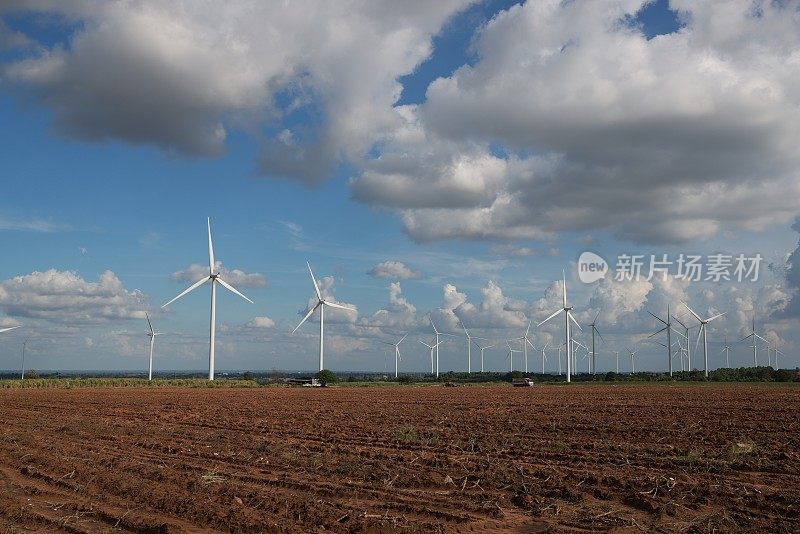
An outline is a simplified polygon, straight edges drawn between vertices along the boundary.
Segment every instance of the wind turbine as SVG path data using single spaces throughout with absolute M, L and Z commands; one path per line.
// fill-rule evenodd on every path
M 433 342 L 434 344 L 432 345 L 428 344 L 423 341 L 419 341 L 420 343 L 424 345 L 430 349 L 431 371 L 431 373 L 434 373 L 434 349 L 436 349 L 441 342 Z
M 27 343 L 28 343 L 29 339 L 25 339 L 23 343 L 22 344 L 22 364 L 21 375 L 21 379 L 24 380 L 25 368 L 25 355 Z
M 614 351 L 616 358 L 616 374 L 619 374 L 619 351 Z
M 536 326 L 540 326 L 564 311 L 565 325 L 565 335 L 567 368 L 566 381 L 571 383 L 571 376 L 572 364 L 571 359 L 572 353 L 570 326 L 570 321 L 571 319 L 581 332 L 582 329 L 571 313 L 573 307 L 567 305 L 567 292 L 565 275 L 562 270 L 563 282 L 563 307 L 552 314 Z
M 775 368 L 776 370 L 779 369 L 778 362 L 778 354 L 782 354 L 780 355 L 784 356 L 786 355 L 781 351 L 776 348 L 774 349 L 775 353 Z
M 531 321 L 529 321 L 529 324 L 526 330 L 524 335 L 518 338 L 514 338 L 513 340 L 519 340 L 523 341 L 523 347 L 525 366 L 525 372 L 528 373 L 528 353 L 527 349 L 529 344 L 535 351 L 536 349 L 528 337 L 529 332 L 531 325 Z
M 215 271 L 216 266 L 214 257 L 212 239 L 210 225 L 210 217 L 207 221 L 208 229 L 209 274 L 209 275 L 196 282 L 174 298 L 161 306 L 164 308 L 207 282 L 211 283 L 210 331 L 209 334 L 209 380 L 214 380 L 215 360 L 216 300 L 216 285 L 219 284 L 230 291 L 251 303 L 254 302 L 221 278 L 219 271 Z
M 473 342 L 473 339 L 488 340 L 485 338 L 475 336 L 471 336 L 464 325 L 463 321 L 460 322 L 467 338 L 468 344 L 467 342 L 468 348 L 468 371 L 467 369 L 468 374 L 471 373 L 471 346 Z M 476 342 L 476 346 L 480 347 L 479 346 Z
M 395 351 L 395 378 L 398 378 L 398 363 L 401 358 L 399 348 L 399 346 L 402 342 L 407 336 L 409 334 L 404 334 L 402 338 L 396 343 L 392 343 L 384 341 L 380 342 L 394 347 Z
M 586 351 L 584 358 L 588 358 L 589 350 L 587 346 L 578 341 L 573 339 L 573 345 L 581 347 Z M 577 352 L 573 346 L 572 353 L 573 351 L 573 368 L 577 370 Z M 590 361 L 587 365 L 591 365 Z
M 484 370 L 484 350 L 497 346 L 494 343 L 493 345 L 483 346 L 484 347 L 479 346 L 481 358 L 481 371 L 483 374 Z
M 147 334 L 150 339 L 149 363 L 148 380 L 152 380 L 152 375 L 153 357 L 155 337 L 158 335 L 163 335 L 163 333 L 157 332 L 154 331 L 152 324 L 149 318 L 149 315 L 145 311 L 146 318 L 148 323 L 149 331 Z
M 753 316 L 752 328 L 751 333 L 746 336 L 740 340 L 740 342 L 752 337 L 753 339 L 753 350 L 754 364 L 757 368 L 758 365 L 757 354 L 757 344 L 756 340 L 760 339 L 765 342 L 768 342 L 764 338 L 757 334 L 755 330 L 755 312 Z
M 429 320 L 432 327 L 434 331 L 436 338 L 435 350 L 436 354 L 435 363 L 435 372 L 437 379 L 439 376 L 439 346 L 441 343 L 440 336 L 448 336 L 455 337 L 455 335 L 441 332 L 438 331 L 430 316 L 429 315 Z
M 631 374 L 635 374 L 635 364 L 634 357 L 638 349 L 636 350 L 632 350 L 629 348 L 627 349 L 630 355 L 631 367 Z
M 322 296 L 312 270 L 308 261 L 307 264 L 308 269 L 314 288 L 317 299 L 317 303 L 311 308 L 292 332 L 293 335 L 312 314 L 315 310 L 319 309 L 320 327 L 319 350 L 319 371 L 324 370 L 324 306 L 352 311 L 356 311 L 353 308 L 329 301 Z
M 694 312 L 686 303 L 682 303 L 685 308 L 699 321 L 700 327 L 696 343 L 696 348 L 702 334 L 704 345 L 704 372 L 706 379 L 708 376 L 707 330 L 707 324 L 713 320 L 722 316 L 727 312 L 725 312 L 714 315 L 706 319 L 701 319 L 699 315 Z
M 680 324 L 684 329 L 686 333 L 682 333 L 676 330 L 675 331 L 684 337 L 686 341 L 686 346 L 685 350 L 686 354 L 688 372 L 692 370 L 691 363 L 691 354 L 689 332 L 689 327 L 682 322 L 677 316 L 673 315 L 672 318 Z
M 598 329 L 596 327 L 596 322 L 599 316 L 600 311 L 598 311 L 593 321 L 587 326 L 591 326 L 592 338 L 592 348 L 591 352 L 592 356 L 591 361 L 591 373 L 596 375 L 596 366 L 595 337 L 596 333 L 604 344 L 604 340 Z
M 728 345 L 727 342 L 727 337 L 725 334 L 724 341 L 724 348 L 719 352 L 725 352 L 726 360 L 726 368 L 730 368 L 729 353 L 731 349 Z
M 516 352 L 522 352 L 522 350 L 514 349 L 512 349 L 509 341 L 506 341 L 509 351 L 506 359 L 510 359 L 510 372 L 513 372 L 513 353 Z
M 545 362 L 547 359 L 546 352 L 550 344 L 548 341 L 541 350 L 542 360 L 542 374 L 545 374 Z
M 667 341 L 666 345 L 661 344 L 667 348 L 669 375 L 673 376 L 672 354 L 671 349 L 672 345 L 671 338 L 671 333 L 672 329 L 670 316 L 670 306 L 668 303 L 667 308 L 666 321 L 663 319 L 657 316 L 648 310 L 648 313 L 663 324 L 665 325 L 664 327 L 647 337 L 652 337 L 666 331 L 667 335 Z

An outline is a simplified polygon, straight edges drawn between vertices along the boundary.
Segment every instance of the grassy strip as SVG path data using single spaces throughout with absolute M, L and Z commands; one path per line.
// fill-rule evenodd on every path
M 63 389 L 111 387 L 115 388 L 138 387 L 184 387 L 207 388 L 246 388 L 259 387 L 258 383 L 253 380 L 231 379 L 216 380 L 212 381 L 201 379 L 156 379 L 151 381 L 138 378 L 43 378 L 41 379 L 9 380 L 0 380 L 0 389 L 36 389 L 59 388 Z

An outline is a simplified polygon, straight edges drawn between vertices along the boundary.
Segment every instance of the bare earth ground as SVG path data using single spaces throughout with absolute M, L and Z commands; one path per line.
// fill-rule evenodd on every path
M 779 386 L 577 386 L 509 387 L 340 388 L 4 390 L 0 391 L 0 532 L 46 531 L 97 532 L 116 530 L 145 532 L 218 531 L 350 531 L 545 532 L 610 530 L 620 532 L 800 531 L 800 388 Z

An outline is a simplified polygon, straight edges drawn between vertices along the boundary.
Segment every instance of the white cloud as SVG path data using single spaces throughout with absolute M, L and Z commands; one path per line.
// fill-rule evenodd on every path
M 673 2 L 687 23 L 681 31 L 648 40 L 639 29 L 621 22 L 635 15 L 646 0 L 610 2 L 528 2 L 498 14 L 478 35 L 474 45 L 480 60 L 430 84 L 424 105 L 399 110 L 405 122 L 387 135 L 377 155 L 350 184 L 357 200 L 396 209 L 410 238 L 422 242 L 449 239 L 543 239 L 564 231 L 609 230 L 621 237 L 642 242 L 687 242 L 707 239 L 723 229 L 759 230 L 788 220 L 797 213 L 795 198 L 800 197 L 800 155 L 789 140 L 800 137 L 800 14 L 796 2 L 760 3 L 757 12 L 749 2 L 732 2 L 725 8 L 687 1 Z
M 367 274 L 376 278 L 391 278 L 400 280 L 417 279 L 421 277 L 421 272 L 409 269 L 404 263 L 397 261 L 384 261 L 374 266 Z
M 375 137 L 398 121 L 392 106 L 402 92 L 398 77 L 412 72 L 431 52 L 431 39 L 449 17 L 468 3 L 461 0 L 406 3 L 370 0 L 355 0 L 339 3 L 305 1 L 233 2 L 203 4 L 146 0 L 135 2 L 68 2 L 44 1 L 20 7 L 66 19 L 75 27 L 67 45 L 39 46 L 40 54 L 6 65 L 4 79 L 21 85 L 53 111 L 56 128 L 69 136 L 95 141 L 117 139 L 136 144 L 151 144 L 170 152 L 209 156 L 223 153 L 230 128 L 252 134 L 260 143 L 259 164 L 262 172 L 317 183 L 325 179 L 339 161 L 358 158 L 372 147 Z M 297 115 L 314 117 L 297 127 Z
M 387 327 L 410 328 L 417 326 L 419 321 L 416 315 L 417 310 L 415 306 L 407 301 L 402 295 L 402 289 L 399 282 L 391 282 L 389 288 L 389 301 L 385 308 L 379 309 L 371 317 L 359 319 L 359 324 L 363 326 L 378 327 Z
M 275 327 L 275 323 L 274 320 L 266 316 L 257 316 L 252 319 L 245 324 L 245 328 L 262 329 L 270 329 Z
M 241 270 L 237 269 L 230 270 L 223 267 L 221 261 L 215 261 L 215 269 L 226 282 L 236 287 L 262 288 L 267 285 L 266 277 L 260 273 L 246 273 Z M 191 283 L 195 282 L 209 275 L 208 266 L 196 264 L 192 264 L 183 270 L 176 271 L 170 275 L 171 280 L 178 282 Z
M 144 319 L 144 310 L 146 306 L 146 297 L 138 290 L 126 290 L 121 282 L 112 271 L 104 271 L 97 282 L 86 281 L 73 271 L 60 271 L 51 269 L 44 272 L 36 271 L 30 274 L 5 280 L 0 285 L 0 306 L 9 316 L 39 318 L 58 323 L 97 323 L 111 320 L 137 318 Z

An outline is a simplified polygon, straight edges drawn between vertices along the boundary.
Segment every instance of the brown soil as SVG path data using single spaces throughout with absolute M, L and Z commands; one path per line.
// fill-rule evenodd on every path
M 669 532 L 800 532 L 800 388 L 772 386 L 574 386 L 524 388 L 490 387 L 357 388 L 172 389 L 0 390 L 0 532 L 42 531 L 101 532 L 116 530 L 143 532 L 276 531 L 319 532 L 560 532 L 564 531 Z

